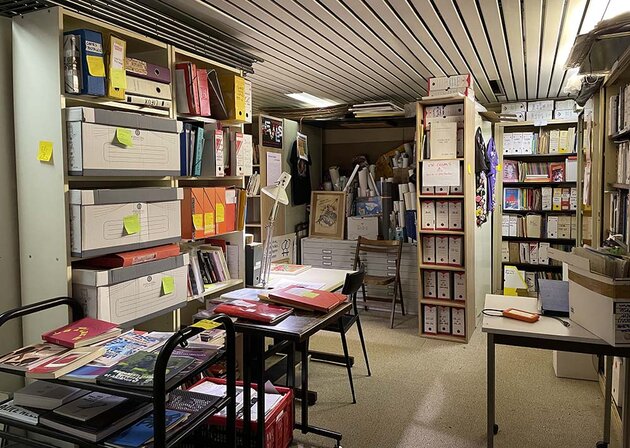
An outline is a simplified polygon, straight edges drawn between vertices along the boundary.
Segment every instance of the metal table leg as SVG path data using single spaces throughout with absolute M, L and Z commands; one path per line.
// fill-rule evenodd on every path
M 251 409 L 250 405 L 251 401 L 251 367 L 249 362 L 243 362 L 242 370 L 243 374 L 243 423 L 244 421 L 243 430 L 243 445 L 247 447 L 251 446 Z M 251 340 L 249 334 L 243 334 L 243 350 L 244 356 L 248 357 L 251 356 Z
M 494 335 L 490 333 L 487 336 L 487 448 L 493 448 L 494 444 L 495 424 L 495 350 Z
M 265 356 L 264 337 L 258 337 L 258 336 L 253 339 L 254 351 L 256 355 L 257 369 L 256 368 L 257 376 L 256 382 L 257 384 L 257 420 L 256 443 L 256 447 L 260 448 L 264 448 L 265 444 Z
M 602 443 L 597 445 L 600 447 L 607 447 L 610 442 L 611 422 L 612 391 L 612 380 L 613 356 L 605 356 L 605 362 L 606 366 L 605 370 L 607 373 L 605 380 L 605 401 L 604 424 L 604 433 Z

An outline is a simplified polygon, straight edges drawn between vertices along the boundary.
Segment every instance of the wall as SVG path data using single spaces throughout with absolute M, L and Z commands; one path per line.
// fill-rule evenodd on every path
M 10 19 L 0 17 L 0 96 L 3 100 L 0 107 L 0 133 L 3 137 L 3 148 L 0 152 L 0 214 L 1 218 L 0 223 L 0 285 L 2 285 L 2 300 L 0 304 L 0 312 L 20 306 L 20 283 L 16 185 L 12 96 L 12 42 L 11 37 L 12 23 Z M 22 329 L 19 321 L 14 321 L 6 324 L 0 329 L 0 353 L 5 353 L 22 345 Z M 21 385 L 22 381 L 19 377 L 11 375 L 0 375 L 0 391 L 13 390 Z

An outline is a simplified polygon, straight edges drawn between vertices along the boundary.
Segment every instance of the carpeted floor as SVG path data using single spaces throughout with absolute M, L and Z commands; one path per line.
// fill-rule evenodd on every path
M 356 360 L 353 372 L 358 403 L 353 406 L 345 367 L 311 361 L 311 389 L 318 391 L 318 403 L 310 409 L 310 423 L 342 432 L 342 448 L 446 447 L 453 448 L 485 448 L 486 395 L 485 374 L 485 335 L 478 329 L 468 345 L 424 339 L 417 336 L 417 317 L 398 318 L 396 329 L 390 329 L 388 316 L 371 312 L 362 316 L 373 376 L 367 377 L 356 329 L 351 329 L 348 334 L 350 351 Z M 495 440 L 496 448 L 591 448 L 602 437 L 603 399 L 597 383 L 555 378 L 549 351 L 497 346 L 497 415 L 500 431 Z M 311 342 L 312 349 L 342 352 L 339 334 L 320 333 Z M 294 447 L 334 447 L 334 441 L 311 435 L 303 435 L 296 431 Z M 612 448 L 620 446 L 617 431 L 614 427 Z

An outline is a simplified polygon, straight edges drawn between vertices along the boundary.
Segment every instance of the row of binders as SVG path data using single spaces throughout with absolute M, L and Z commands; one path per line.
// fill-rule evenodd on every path
M 620 236 L 620 238 L 626 245 L 630 246 L 630 221 L 629 217 L 630 211 L 630 195 L 627 189 L 610 192 L 610 212 L 611 234 Z
M 503 134 L 503 155 L 524 155 L 547 154 L 553 154 L 574 153 L 576 145 L 576 128 L 572 127 L 566 130 L 560 130 L 556 129 L 550 130 L 541 130 L 540 133 L 532 132 L 512 132 Z
M 504 160 L 503 177 L 503 183 L 520 182 L 577 182 L 577 157 L 569 157 L 566 161 L 546 163 L 547 162 L 524 162 L 509 160 Z
M 577 217 L 564 215 L 549 215 L 545 217 L 539 214 L 517 215 L 504 214 L 502 217 L 502 236 L 512 237 L 541 238 L 574 239 L 577 237 Z
M 247 197 L 245 189 L 220 187 L 192 187 L 183 189 L 183 200 L 181 206 L 181 237 L 188 240 L 199 239 L 243 229 L 245 224 L 245 213 Z
M 544 187 L 540 188 L 504 188 L 503 207 L 504 211 L 514 210 L 543 211 L 568 211 L 577 209 L 577 187 L 571 187 L 555 188 L 549 187 Z
M 423 321 L 423 333 L 428 334 L 442 334 L 462 337 L 466 337 L 465 318 L 465 309 L 446 306 L 423 305 L 422 315 Z
M 630 84 L 620 87 L 618 95 L 614 95 L 609 98 L 609 105 L 608 118 L 610 116 L 608 133 L 611 135 L 630 129 Z
M 464 204 L 463 200 L 423 200 L 420 202 L 421 212 L 421 230 L 456 230 L 461 231 L 463 228 L 463 208 Z
M 423 264 L 432 265 L 444 265 L 449 266 L 462 267 L 464 258 L 463 249 L 463 236 L 421 236 L 422 244 L 421 242 Z
M 562 250 L 571 251 L 572 245 L 557 245 L 546 242 L 512 242 L 502 241 L 502 263 L 526 264 L 543 265 L 560 265 L 560 262 L 550 259 L 548 254 L 549 248 L 553 248 Z
M 462 301 L 466 301 L 466 284 L 465 273 L 461 272 L 454 272 L 434 270 L 423 270 L 423 297 L 429 299 L 453 300 Z
M 222 177 L 227 174 L 233 176 L 247 176 L 252 175 L 253 145 L 251 135 L 239 132 L 230 127 L 222 128 L 220 123 L 211 123 L 200 125 L 185 123 L 183 127 L 183 131 L 180 135 L 180 168 L 182 176 L 201 176 Z
M 562 280 L 562 274 L 557 272 L 541 271 L 534 272 L 532 271 L 524 271 L 518 270 L 519 274 L 522 276 L 523 280 L 527 286 L 527 292 L 533 294 L 538 292 L 538 280 L 542 279 L 551 280 Z M 506 276 L 506 272 L 512 267 L 508 266 L 504 266 L 504 279 Z
M 617 147 L 618 151 L 617 179 L 617 183 L 621 184 L 630 185 L 630 141 L 626 141 L 619 143 Z

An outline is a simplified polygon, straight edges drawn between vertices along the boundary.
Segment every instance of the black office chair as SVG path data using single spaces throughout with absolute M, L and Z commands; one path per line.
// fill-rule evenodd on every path
M 356 272 L 347 274 L 344 283 L 341 293 L 348 296 L 352 302 L 352 308 L 350 312 L 342 316 L 337 323 L 332 324 L 323 330 L 340 333 L 352 395 L 353 403 L 356 403 L 351 366 L 348 350 L 347 341 L 345 335 L 356 322 L 359 336 L 367 368 L 368 376 L 371 376 L 371 372 L 359 314 L 356 301 L 357 292 L 361 287 L 364 280 L 365 272 L 361 270 Z

